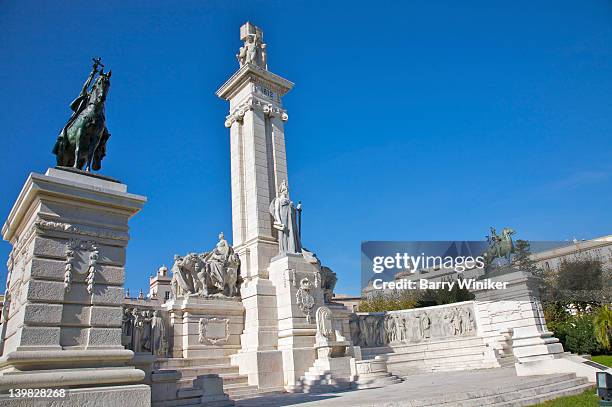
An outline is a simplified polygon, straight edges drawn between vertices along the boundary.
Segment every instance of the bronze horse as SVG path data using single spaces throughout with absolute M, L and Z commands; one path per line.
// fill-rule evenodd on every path
M 490 265 L 496 258 L 504 258 L 509 261 L 512 254 L 515 252 L 512 236 L 515 232 L 512 228 L 507 227 L 502 230 L 501 238 L 495 235 L 491 237 L 490 245 L 483 255 L 486 265 Z
M 62 130 L 52 151 L 56 156 L 58 166 L 71 167 L 82 170 L 84 166 L 86 171 L 97 170 L 101 169 L 101 162 L 106 153 L 106 143 L 111 135 L 106 128 L 105 115 L 105 102 L 110 86 L 111 71 L 105 74 L 101 68 L 98 72 L 97 68 L 100 63 L 99 59 L 94 61 L 94 67 L 82 90 L 80 96 L 72 102 L 71 107 L 74 113 Z M 96 73 L 99 74 L 92 87 L 88 92 L 88 88 Z

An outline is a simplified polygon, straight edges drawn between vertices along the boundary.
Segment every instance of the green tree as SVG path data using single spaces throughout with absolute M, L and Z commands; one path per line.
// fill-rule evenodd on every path
M 587 311 L 595 307 L 598 307 L 604 298 L 603 270 L 601 261 L 594 259 L 586 259 L 566 260 L 562 261 L 557 272 L 556 285 L 558 299 L 570 303 L 580 313 Z
M 612 328 L 612 309 L 608 305 L 604 305 L 604 306 L 598 309 L 593 320 L 594 330 L 595 336 L 598 342 L 609 352 L 612 348 L 611 340 Z
M 520 240 L 516 240 L 514 248 L 515 254 L 513 261 L 514 265 L 520 270 L 536 274 L 537 270 L 535 263 L 531 258 L 530 244 L 529 241 L 518 239 Z

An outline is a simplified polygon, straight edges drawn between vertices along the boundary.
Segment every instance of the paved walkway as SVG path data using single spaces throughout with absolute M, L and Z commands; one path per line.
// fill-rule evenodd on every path
M 279 394 L 237 401 L 235 406 L 246 407 L 273 407 L 297 405 L 301 407 L 346 407 L 387 405 L 397 403 L 398 407 L 408 400 L 432 398 L 444 394 L 463 393 L 487 389 L 500 388 L 523 383 L 528 383 L 534 378 L 528 376 L 520 377 L 516 376 L 515 368 L 504 368 L 469 371 L 441 372 L 409 376 L 401 383 L 380 388 L 347 391 L 336 393 L 310 394 Z

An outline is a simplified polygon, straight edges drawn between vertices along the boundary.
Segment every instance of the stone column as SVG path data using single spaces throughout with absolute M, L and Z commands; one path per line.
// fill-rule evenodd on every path
M 55 387 L 72 388 L 66 405 L 105 404 L 150 406 L 150 388 L 143 384 L 133 384 L 143 380 L 145 373 L 127 365 L 134 355 L 121 345 L 122 304 L 124 295 L 125 258 L 128 241 L 128 220 L 142 208 L 147 198 L 128 193 L 126 185 L 109 178 L 73 170 L 49 169 L 44 175 L 32 173 L 28 178 L 2 229 L 3 238 L 13 245 L 8 264 L 9 271 L 2 327 L 2 355 L 0 359 L 0 392 L 4 393 L 10 388 L 38 388 Z
M 287 179 L 287 172 L 284 136 L 284 122 L 288 117 L 280 98 L 292 88 L 292 83 L 260 67 L 246 63 L 217 91 L 217 96 L 230 102 L 230 113 L 227 117 L 225 124 L 230 130 L 233 242 L 233 246 L 241 260 L 241 274 L 244 280 L 241 290 L 242 301 L 245 308 L 245 328 L 241 338 L 241 352 L 233 357 L 233 363 L 240 366 L 240 373 L 249 375 L 249 383 L 266 389 L 283 386 L 282 357 L 278 349 L 278 322 L 276 289 L 268 277 L 269 260 L 278 253 L 277 235 L 272 226 L 272 219 L 269 213 L 269 206 L 281 182 Z

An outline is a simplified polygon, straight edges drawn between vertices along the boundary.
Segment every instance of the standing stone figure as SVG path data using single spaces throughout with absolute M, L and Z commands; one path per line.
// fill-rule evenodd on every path
M 142 311 L 142 322 L 143 326 L 141 342 L 141 347 L 140 345 L 141 350 L 151 352 L 152 336 L 152 315 L 151 311 Z
M 257 27 L 248 22 L 241 27 L 241 38 L 244 42 L 243 46 L 240 48 L 236 57 L 239 62 L 240 68 L 246 64 L 250 64 L 258 66 L 263 69 L 267 69 L 266 45 L 263 41 L 263 32 Z
M 297 227 L 296 216 L 296 209 L 293 203 L 289 198 L 288 187 L 284 179 L 279 187 L 278 196 L 272 200 L 269 210 L 274 220 L 273 227 L 278 230 L 279 254 L 294 253 L 301 253 L 301 244 Z
M 189 276 L 187 274 L 183 266 L 184 257 L 175 254 L 174 259 L 174 263 L 171 269 L 173 274 L 171 282 L 171 291 L 175 299 L 186 294 L 195 292 L 195 287 L 193 287 L 193 279 Z
M 152 353 L 157 356 L 165 357 L 167 355 L 167 351 L 168 345 L 166 328 L 163 319 L 160 315 L 158 310 L 154 310 L 151 324 L 152 338 Z
M 133 326 L 131 342 L 131 349 L 135 352 L 142 352 L 142 338 L 143 334 L 144 324 L 143 318 L 136 308 L 132 309 L 133 322 Z
M 110 86 L 111 71 L 104 73 L 104 69 L 99 58 L 93 60 L 92 70 L 79 95 L 69 106 L 73 112 L 58 137 L 52 152 L 56 155 L 57 166 L 66 166 L 81 169 L 85 166 L 86 171 L 101 169 L 101 162 L 106 153 L 106 143 L 110 136 L 106 127 L 105 112 L 105 102 Z M 93 80 L 94 84 L 90 87 Z
M 133 327 L 133 316 L 128 308 L 123 308 L 122 329 L 122 345 L 128 348 L 132 347 L 131 346 L 131 342 Z

